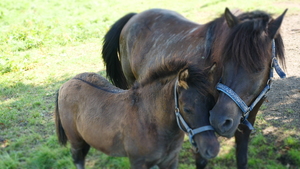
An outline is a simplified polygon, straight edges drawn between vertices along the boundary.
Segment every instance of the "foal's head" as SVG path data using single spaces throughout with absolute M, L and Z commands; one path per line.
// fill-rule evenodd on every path
M 215 98 L 211 91 L 211 84 L 213 76 L 212 76 L 215 70 L 215 64 L 212 66 L 204 70 L 199 69 L 199 66 L 195 64 L 190 64 L 186 61 L 180 59 L 176 59 L 170 62 L 166 62 L 152 69 L 149 69 L 149 76 L 145 76 L 146 80 L 142 80 L 141 85 L 145 85 L 154 81 L 158 84 L 161 84 L 168 87 L 168 91 L 172 85 L 172 91 L 171 96 L 173 99 L 169 101 L 171 106 L 175 104 L 175 107 L 171 113 L 173 115 L 175 109 L 175 117 L 177 122 L 176 129 L 178 127 L 189 135 L 190 141 L 199 151 L 202 157 L 209 159 L 215 157 L 219 151 L 219 144 L 215 135 L 213 127 L 210 126 L 209 119 L 209 112 L 215 103 Z M 165 100 L 169 96 L 165 96 Z M 170 85 L 165 85 L 167 83 Z
M 152 83 L 156 83 L 152 85 L 158 85 L 160 89 L 163 87 L 170 91 L 165 94 L 163 102 L 168 99 L 169 104 L 164 106 L 171 108 L 172 116 L 167 117 L 174 117 L 175 114 L 176 121 L 174 125 L 174 129 L 178 130 L 178 127 L 189 135 L 190 141 L 198 150 L 202 157 L 209 159 L 217 156 L 219 149 L 219 143 L 215 135 L 214 130 L 209 121 L 209 112 L 215 103 L 215 97 L 212 93 L 213 89 L 211 84 L 213 80 L 213 75 L 216 68 L 215 64 L 204 70 L 200 69 L 198 64 L 192 64 L 187 61 L 180 58 L 173 59 L 175 60 L 162 63 L 161 65 L 157 65 L 149 69 L 147 73 L 138 85 L 143 86 Z
M 209 111 L 215 103 L 215 99 L 212 93 L 210 92 L 211 88 L 212 74 L 215 68 L 215 64 L 213 66 L 204 71 L 200 71 L 196 66 L 191 66 L 181 69 L 178 74 L 177 80 L 174 91 L 175 99 L 175 111 L 177 118 L 177 122 L 180 128 L 184 131 L 188 133 L 190 141 L 198 150 L 202 157 L 208 159 L 217 156 L 219 149 L 219 144 L 215 135 L 213 127 L 209 124 Z
M 286 11 L 282 15 L 275 19 L 265 12 L 259 11 L 244 13 L 236 17 L 226 8 L 223 21 L 222 19 L 222 28 L 218 30 L 219 35 L 216 39 L 216 46 L 212 54 L 216 58 L 216 62 L 222 65 L 222 73 L 220 83 L 228 87 L 240 97 L 244 102 L 246 106 L 250 106 L 266 86 L 270 78 L 270 72 L 273 58 L 279 58 L 282 64 L 284 65 L 284 48 L 282 39 L 279 33 L 279 29 Z M 223 136 L 230 137 L 233 135 L 241 121 L 241 119 L 245 113 L 241 109 L 233 100 L 230 96 L 220 89 L 216 88 L 221 91 L 216 104 L 210 112 L 210 119 L 211 123 L 219 134 Z M 277 55 L 272 55 L 272 47 L 275 47 L 276 54 Z M 274 39 L 275 46 L 272 43 Z

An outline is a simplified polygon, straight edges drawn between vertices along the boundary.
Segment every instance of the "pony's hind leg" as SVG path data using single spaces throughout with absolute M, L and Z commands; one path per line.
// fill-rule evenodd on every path
M 73 161 L 77 169 L 84 169 L 85 162 L 85 158 L 90 148 L 90 145 L 88 144 L 84 141 L 83 141 L 79 143 L 77 141 L 76 145 L 75 143 L 72 144 L 71 142 L 71 150 Z

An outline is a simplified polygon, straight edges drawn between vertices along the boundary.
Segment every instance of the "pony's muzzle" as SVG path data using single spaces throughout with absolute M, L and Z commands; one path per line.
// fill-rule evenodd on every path
M 193 148 L 193 149 L 195 153 L 199 153 L 202 157 L 206 159 L 210 159 L 216 157 L 218 154 L 220 150 L 220 143 L 219 143 L 217 138 L 214 132 L 210 131 L 206 131 L 200 134 L 195 136 L 195 141 L 197 146 Z
M 219 151 L 219 149 L 207 149 L 205 153 L 205 155 L 206 159 L 210 159 L 214 158 L 218 155 Z
M 210 112 L 210 117 L 209 119 L 211 124 L 215 129 L 215 130 L 219 135 L 227 137 L 232 137 L 232 135 L 227 133 L 232 133 L 233 126 L 234 124 L 234 120 L 232 118 L 225 116 L 219 116 L 217 117 L 212 114 L 214 114 L 211 110 Z

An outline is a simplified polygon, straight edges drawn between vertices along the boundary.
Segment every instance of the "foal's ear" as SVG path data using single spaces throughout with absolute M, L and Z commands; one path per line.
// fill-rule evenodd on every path
M 286 9 L 279 17 L 274 20 L 271 21 L 268 25 L 268 35 L 270 39 L 274 39 L 280 27 L 284 17 L 288 9 Z
M 232 14 L 228 8 L 226 8 L 225 11 L 224 16 L 229 27 L 231 28 L 238 24 L 238 18 Z
M 182 70 L 181 70 L 178 75 L 178 86 L 183 87 L 185 89 L 189 88 L 188 87 L 187 80 L 189 76 L 189 73 L 187 68 Z
M 214 74 L 215 74 L 217 67 L 216 69 L 217 66 L 215 62 L 211 67 L 208 68 L 208 80 L 211 82 L 213 82 L 214 78 Z
M 213 74 L 216 70 L 216 66 L 217 66 L 215 62 L 213 64 L 209 69 L 209 74 Z

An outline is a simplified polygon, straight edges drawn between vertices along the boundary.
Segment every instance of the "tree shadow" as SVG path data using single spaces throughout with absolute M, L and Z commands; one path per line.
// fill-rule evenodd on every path
M 267 99 L 261 108 L 258 117 L 257 124 L 255 125 L 266 138 L 268 140 L 263 144 L 269 145 L 273 145 L 276 149 L 279 156 L 276 160 L 280 161 L 283 165 L 287 166 L 287 164 L 291 168 L 297 168 L 300 162 L 300 158 L 291 157 L 289 151 L 299 151 L 300 145 L 300 133 L 297 131 L 300 127 L 300 78 L 293 76 L 283 79 L 274 79 L 271 89 L 267 95 Z M 293 141 L 294 143 L 290 145 L 286 145 L 285 141 L 288 137 L 292 139 L 298 141 Z

